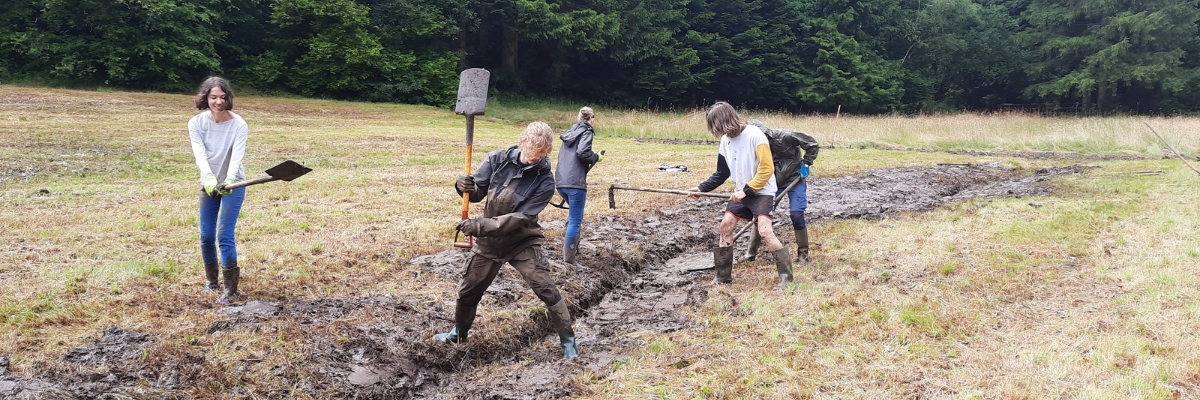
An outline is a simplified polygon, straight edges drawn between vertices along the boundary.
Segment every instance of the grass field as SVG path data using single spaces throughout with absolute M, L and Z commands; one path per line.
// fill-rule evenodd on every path
M 797 269 L 798 284 L 784 295 L 750 283 L 736 283 L 687 313 L 706 328 L 645 336 L 647 343 L 601 377 L 585 374 L 574 379 L 589 398 L 889 398 L 926 396 L 964 398 L 1200 398 L 1200 285 L 1199 176 L 1177 159 L 1164 159 L 1161 144 L 1141 122 L 1148 121 L 1195 164 L 1200 144 L 1200 118 L 1047 118 L 1018 114 L 909 117 L 803 116 L 750 112 L 773 127 L 789 127 L 813 134 L 825 148 L 814 172 L 820 176 L 842 176 L 876 168 L 1000 160 L 1008 167 L 1035 168 L 1081 162 L 1102 167 L 1094 173 L 1057 179 L 1055 195 L 1038 199 L 977 200 L 955 203 L 930 212 L 899 215 L 875 221 L 840 220 L 813 227 L 814 263 Z M 73 369 L 61 356 L 114 325 L 149 333 L 160 339 L 157 358 L 201 348 L 214 376 L 187 389 L 190 397 L 218 397 L 228 385 L 287 386 L 271 376 L 238 374 L 236 362 L 250 354 L 268 364 L 295 360 L 304 331 L 275 334 L 235 331 L 206 336 L 204 328 L 222 316 L 199 294 L 202 284 L 197 223 L 198 180 L 187 139 L 186 121 L 195 111 L 187 95 L 86 91 L 0 86 L 0 354 L 12 359 L 11 375 L 30 376 L 49 369 Z M 302 162 L 315 171 L 295 182 L 260 185 L 249 190 L 238 226 L 238 249 L 247 295 L 264 300 L 392 294 L 452 302 L 456 283 L 406 279 L 403 260 L 449 249 L 461 202 L 450 185 L 463 168 L 464 117 L 431 107 L 246 96 L 236 98 L 236 110 L 251 124 L 245 171 L 251 176 L 287 158 Z M 606 160 L 592 172 L 587 218 L 641 211 L 638 207 L 607 209 L 602 189 L 613 183 L 683 189 L 702 181 L 713 169 L 715 146 L 636 140 L 640 138 L 706 139 L 702 112 L 654 113 L 599 109 L 597 148 L 608 149 Z M 525 122 L 541 119 L 562 130 L 574 119 L 576 105 L 531 102 L 489 104 L 489 113 L 476 122 L 475 161 L 488 151 L 512 145 Z M 1015 153 L 1044 151 L 1131 158 L 1105 161 L 1015 158 Z M 682 197 L 629 192 L 620 201 L 666 207 L 682 203 Z M 687 164 L 694 173 L 661 175 L 656 168 L 660 163 Z M 565 211 L 548 208 L 542 219 L 565 219 Z M 1163 175 L 1129 175 L 1141 170 L 1164 170 Z

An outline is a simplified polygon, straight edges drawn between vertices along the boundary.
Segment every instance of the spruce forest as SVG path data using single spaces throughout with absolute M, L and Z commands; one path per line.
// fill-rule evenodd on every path
M 211 73 L 226 76 L 238 87 L 310 97 L 449 106 L 454 100 L 460 70 L 479 66 L 492 71 L 493 95 L 545 97 L 644 109 L 687 108 L 724 100 L 742 107 L 804 113 L 927 113 L 1016 109 L 1076 113 L 1187 114 L 1200 112 L 1200 2 L 1191 0 L 425 0 L 4 0 L 0 12 L 0 81 L 46 85 L 186 92 Z

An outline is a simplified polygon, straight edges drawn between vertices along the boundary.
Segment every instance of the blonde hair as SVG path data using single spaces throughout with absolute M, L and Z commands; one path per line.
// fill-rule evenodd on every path
M 580 109 L 577 116 L 577 121 L 582 121 L 586 120 L 590 122 L 590 121 L 594 119 L 595 113 L 594 115 L 594 110 L 590 107 L 585 106 Z
M 723 102 L 716 102 L 706 114 L 707 127 L 711 135 L 719 139 L 723 135 L 731 138 L 735 138 L 745 129 L 746 123 L 737 112 L 729 103 Z
M 542 154 L 544 156 L 549 154 L 553 142 L 552 135 L 553 131 L 545 122 L 539 121 L 535 121 L 527 126 L 519 138 L 517 146 L 521 153 L 521 162 L 529 164 L 539 160 L 528 160 L 526 156 L 534 154 Z

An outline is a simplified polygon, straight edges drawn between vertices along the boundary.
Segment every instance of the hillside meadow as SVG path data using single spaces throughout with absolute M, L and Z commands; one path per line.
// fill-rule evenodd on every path
M 1200 177 L 1166 150 L 1142 122 L 1149 122 L 1195 165 L 1200 147 L 1200 119 L 1187 117 L 1044 117 L 1022 114 L 973 114 L 922 116 L 793 115 L 750 111 L 746 116 L 813 134 L 823 147 L 814 170 L 815 177 L 840 177 L 883 168 L 1000 161 L 1002 167 L 1028 170 L 1074 164 L 1097 166 L 1093 171 L 1054 179 L 1050 197 L 964 200 L 927 212 L 894 214 L 878 220 L 824 220 L 812 227 L 814 263 L 796 268 L 797 284 L 782 294 L 752 278 L 709 290 L 708 301 L 685 312 L 700 328 L 640 335 L 647 345 L 631 350 L 601 374 L 586 372 L 570 378 L 581 398 L 1062 398 L 1200 398 L 1200 277 L 1200 212 L 1196 208 Z M 258 394 L 290 384 L 274 376 L 238 372 L 243 359 L 269 366 L 292 363 L 306 338 L 320 330 L 205 332 L 223 314 L 203 296 L 197 222 L 198 179 L 187 138 L 186 120 L 196 112 L 189 95 L 34 88 L 0 85 L 0 355 L 11 359 L 10 376 L 29 378 L 50 370 L 80 370 L 63 359 L 71 349 L 88 344 L 108 326 L 131 328 L 158 338 L 148 360 L 197 350 L 212 373 L 202 381 L 183 384 L 185 397 L 220 398 L 230 386 L 247 386 Z M 250 298 L 273 301 L 388 295 L 453 304 L 457 281 L 415 276 L 406 268 L 408 258 L 450 250 L 461 204 L 451 184 L 463 168 L 465 118 L 434 107 L 238 95 L 235 110 L 251 124 L 245 172 L 252 176 L 288 158 L 315 169 L 296 181 L 251 187 L 237 227 L 244 291 Z M 617 210 L 606 207 L 605 189 L 612 183 L 684 190 L 713 172 L 716 148 L 705 131 L 703 111 L 598 110 L 596 147 L 608 155 L 591 173 L 587 221 L 680 207 L 685 197 L 621 191 Z M 580 103 L 498 100 L 475 123 L 475 164 L 489 151 L 512 145 L 525 123 L 543 119 L 560 132 L 571 124 Z M 659 173 L 660 163 L 689 165 L 689 173 Z M 543 221 L 565 220 L 566 211 L 547 207 Z M 523 313 L 500 313 L 492 321 L 527 318 Z M 321 393 L 292 392 L 291 397 L 322 398 Z M 774 272 L 764 270 L 745 274 L 766 279 Z M 561 229 L 548 229 L 547 237 L 561 238 Z

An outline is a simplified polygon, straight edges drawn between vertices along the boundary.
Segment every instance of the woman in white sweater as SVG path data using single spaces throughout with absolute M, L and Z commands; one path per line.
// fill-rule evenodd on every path
M 248 124 L 237 114 L 232 112 L 234 96 L 227 79 L 215 76 L 208 78 L 201 84 L 194 103 L 201 112 L 189 120 L 188 128 L 192 149 L 199 172 L 202 189 L 199 195 L 200 246 L 205 269 L 206 281 L 204 293 L 213 293 L 221 291 L 221 285 L 218 281 L 218 264 L 224 275 L 224 290 L 215 302 L 222 304 L 239 301 L 238 286 L 240 274 L 238 266 L 234 232 L 239 212 L 245 198 L 245 187 L 225 191 L 224 186 L 244 180 L 243 160 L 248 136 Z

